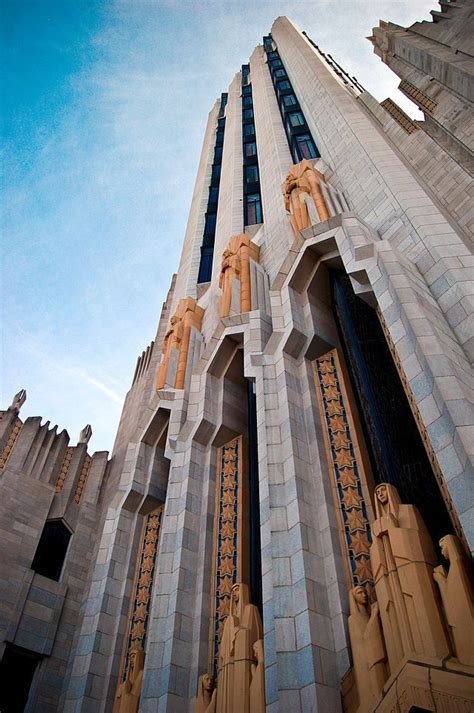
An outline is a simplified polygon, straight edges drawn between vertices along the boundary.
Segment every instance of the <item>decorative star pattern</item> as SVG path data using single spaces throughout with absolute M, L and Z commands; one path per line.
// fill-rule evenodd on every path
M 144 648 L 149 618 L 151 593 L 158 549 L 159 536 L 163 507 L 161 505 L 158 509 L 149 514 L 145 518 L 139 549 L 137 569 L 134 585 L 131 612 L 128 628 L 128 639 L 127 652 L 123 664 L 120 681 L 125 679 L 131 651 L 140 650 Z
M 357 458 L 347 412 L 349 406 L 343 385 L 343 376 L 340 372 L 336 351 L 332 350 L 315 361 L 318 394 L 324 413 L 323 425 L 326 426 L 326 434 L 332 456 L 330 466 L 335 479 L 337 496 L 344 526 L 348 557 L 354 586 L 364 583 L 369 587 L 373 585 L 369 553 L 370 543 L 370 530 L 359 471 L 360 466 Z
M 228 614 L 231 589 L 237 578 L 237 538 L 240 461 L 239 453 L 240 439 L 236 438 L 220 449 L 219 454 L 218 479 L 217 527 L 216 577 L 214 587 L 214 648 L 213 652 L 215 673 L 217 670 L 217 659 L 219 646 L 225 619 Z

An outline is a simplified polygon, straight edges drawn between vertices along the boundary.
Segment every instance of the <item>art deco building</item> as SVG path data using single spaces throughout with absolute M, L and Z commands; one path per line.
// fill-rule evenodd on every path
M 400 88 L 424 112 L 424 121 L 412 121 L 390 98 L 380 103 L 288 18 L 280 16 L 210 111 L 178 272 L 172 279 L 155 338 L 138 359 L 112 453 L 88 454 L 89 427 L 76 443 L 39 418 L 20 419 L 23 391 L 1 416 L 0 530 L 2 549 L 0 710 L 4 713 L 205 713 L 469 712 L 474 708 L 473 604 L 468 555 L 474 544 L 472 453 L 474 440 L 472 402 L 473 314 L 472 197 L 473 102 L 472 2 L 442 0 L 432 20 L 404 28 L 383 21 L 370 38 L 376 54 L 400 76 Z

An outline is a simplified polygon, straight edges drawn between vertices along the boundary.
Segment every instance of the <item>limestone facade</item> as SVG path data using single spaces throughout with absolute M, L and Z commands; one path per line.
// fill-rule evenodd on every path
M 21 422 L 21 397 L 0 415 L 0 533 L 3 540 L 0 655 L 5 651 L 4 667 L 21 667 L 27 657 L 35 662 L 25 709 L 29 713 L 190 713 L 194 710 L 220 711 L 240 661 L 248 690 L 243 699 L 268 712 L 335 713 L 357 709 L 356 688 L 348 624 L 351 592 L 366 586 L 374 604 L 376 586 L 370 560 L 376 485 L 392 477 L 394 466 L 373 434 L 378 431 L 361 394 L 374 389 L 370 375 L 361 386 L 356 379 L 335 285 L 336 276 L 374 318 L 396 378 L 396 390 L 407 408 L 427 466 L 420 466 L 443 509 L 447 530 L 437 534 L 423 511 L 431 537 L 455 536 L 464 555 L 474 549 L 472 363 L 474 352 L 472 222 L 470 218 L 472 107 L 467 93 L 474 68 L 463 38 L 471 10 L 467 0 L 443 4 L 443 16 L 406 30 L 384 22 L 372 32 L 375 51 L 402 79 L 404 91 L 422 106 L 426 118 L 411 132 L 359 85 L 348 81 L 286 17 L 277 18 L 271 29 L 272 48 L 257 46 L 249 61 L 263 222 L 244 225 L 244 76 L 238 71 L 228 89 L 211 280 L 197 283 L 220 102 L 210 111 L 178 274 L 173 277 L 153 343 L 139 356 L 112 453 L 87 453 L 87 442 L 70 445 L 69 436 L 32 417 Z M 472 665 L 421 660 L 410 653 L 374 695 L 363 693 L 375 710 L 404 712 L 421 700 L 425 710 L 468 711 L 474 698 Z M 268 51 L 277 51 L 320 156 L 304 157 L 318 179 L 318 205 L 305 200 L 305 227 L 299 229 L 286 207 L 281 187 L 298 162 L 289 144 L 269 66 Z M 250 611 L 257 610 L 263 630 L 246 641 L 241 660 L 228 641 L 243 641 L 252 624 L 230 626 L 230 596 L 238 582 L 251 590 Z M 38 550 L 45 524 L 60 523 L 69 540 L 57 579 L 43 575 Z M 419 496 L 416 476 L 397 471 L 406 508 Z M 172 317 L 183 312 L 183 304 L 193 317 L 186 328 L 185 348 Z M 433 585 L 442 628 L 451 625 Z M 240 258 L 222 275 L 224 251 Z M 447 661 L 456 655 L 455 645 L 446 630 Z M 376 393 L 371 409 L 384 408 L 382 394 Z M 431 674 L 438 701 L 426 694 Z M 468 586 L 464 586 L 464 610 L 468 611 Z M 445 564 L 437 548 L 437 567 Z

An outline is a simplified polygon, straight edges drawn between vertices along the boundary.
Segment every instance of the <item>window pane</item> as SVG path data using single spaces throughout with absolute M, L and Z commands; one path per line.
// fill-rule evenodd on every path
M 207 282 L 211 280 L 212 273 L 213 251 L 213 247 L 201 247 L 201 257 L 198 278 L 198 283 Z
M 218 199 L 219 189 L 220 188 L 214 187 L 210 187 L 209 192 L 209 197 L 208 202 L 211 203 L 216 203 Z
M 243 105 L 246 106 L 252 106 L 252 97 L 251 95 L 249 96 L 244 96 L 243 99 Z
M 250 142 L 245 144 L 245 155 L 248 156 L 252 156 L 256 155 L 256 143 L 254 142 Z
M 216 223 L 216 214 L 210 214 L 206 216 L 205 223 L 205 228 L 204 230 L 205 234 L 210 235 L 215 233 Z
M 247 200 L 246 204 L 247 208 L 247 225 L 251 225 L 262 222 L 262 217 L 260 195 L 258 194 L 247 195 Z
M 296 97 L 292 94 L 283 97 L 283 102 L 285 106 L 292 106 L 297 104 L 297 102 Z
M 283 69 L 276 69 L 274 73 L 275 77 L 278 78 L 282 78 L 286 76 L 285 70 Z
M 255 129 L 254 124 L 245 124 L 243 127 L 244 132 L 244 136 L 254 136 L 255 134 Z
M 305 122 L 304 118 L 301 112 L 295 112 L 288 115 L 290 120 L 291 126 L 295 127 L 298 126 L 302 126 L 306 123 Z
M 244 86 L 242 91 L 243 95 L 246 95 L 251 94 L 252 90 L 251 86 L 249 84 L 248 86 Z
M 288 80 L 284 80 L 277 83 L 277 89 L 281 91 L 291 89 L 291 86 Z
M 278 58 L 278 53 L 275 51 L 273 51 L 268 53 L 268 58 L 270 59 L 274 59 Z
M 272 67 L 276 68 L 281 67 L 283 66 L 281 61 L 279 58 L 274 60 L 271 63 Z
M 253 183 L 258 181 L 259 179 L 258 168 L 257 166 L 247 166 L 245 169 L 245 174 L 246 182 L 249 183 Z
M 296 137 L 298 147 L 301 158 L 316 158 L 317 154 L 314 143 L 311 138 L 307 133 Z
M 243 112 L 243 118 L 246 119 L 252 119 L 253 117 L 253 109 L 245 109 Z
M 220 176 L 221 170 L 221 166 L 220 164 L 218 165 L 214 165 L 212 168 L 212 178 L 219 178 Z

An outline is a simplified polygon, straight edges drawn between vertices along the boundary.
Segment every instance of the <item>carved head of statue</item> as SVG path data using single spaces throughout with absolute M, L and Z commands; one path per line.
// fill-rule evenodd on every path
M 375 510 L 377 518 L 390 514 L 391 514 L 398 518 L 398 508 L 401 503 L 400 497 L 396 488 L 392 485 L 388 483 L 380 483 L 375 489 Z
M 244 611 L 246 605 L 250 604 L 249 587 L 245 584 L 241 583 L 237 583 L 233 585 L 231 592 L 230 609 L 230 614 L 240 619 Z
M 214 687 L 214 678 L 208 673 L 207 673 L 202 676 L 202 684 L 203 688 L 207 691 L 212 691 Z
M 131 684 L 133 684 L 138 675 L 144 666 L 144 653 L 142 649 L 136 647 L 131 650 L 129 656 L 129 660 L 127 672 L 127 681 Z
M 254 643 L 253 648 L 253 652 L 258 663 L 263 662 L 264 658 L 264 654 L 263 641 L 262 639 L 259 639 Z
M 449 533 L 439 540 L 439 544 L 442 556 L 451 563 L 455 561 L 466 561 L 466 556 L 462 544 L 458 537 Z
M 361 586 L 356 586 L 353 590 L 353 596 L 358 604 L 363 606 L 367 606 L 368 602 L 368 595 L 365 587 Z

